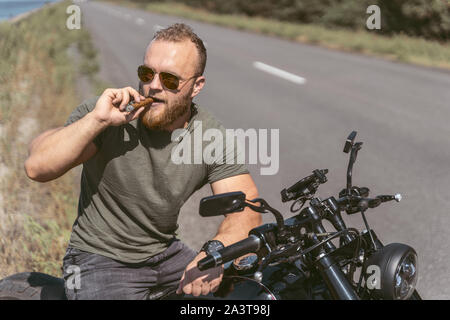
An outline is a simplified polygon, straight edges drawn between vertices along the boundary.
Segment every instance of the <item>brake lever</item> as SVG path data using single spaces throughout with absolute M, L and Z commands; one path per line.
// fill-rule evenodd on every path
M 401 194 L 398 194 L 394 195 L 381 195 L 374 198 L 361 198 L 361 199 L 358 203 L 358 208 L 365 211 L 368 208 L 373 208 L 378 207 L 381 203 L 390 201 L 395 200 L 396 202 L 400 202 L 402 198 Z
M 372 199 L 370 198 L 361 198 L 357 205 L 357 206 L 362 212 L 367 210 L 369 208 L 375 208 L 379 206 L 382 203 L 381 199 L 377 198 Z
M 402 195 L 398 193 L 394 195 L 380 195 L 375 198 L 379 198 L 381 201 L 382 202 L 386 202 L 394 200 L 397 202 L 400 202 L 402 199 Z
M 377 197 L 378 198 L 370 198 L 359 196 L 352 195 L 350 196 L 345 196 L 339 199 L 338 202 L 339 206 L 346 211 L 346 213 L 350 215 L 363 211 L 367 210 L 369 208 L 375 208 L 379 206 L 383 201 Z

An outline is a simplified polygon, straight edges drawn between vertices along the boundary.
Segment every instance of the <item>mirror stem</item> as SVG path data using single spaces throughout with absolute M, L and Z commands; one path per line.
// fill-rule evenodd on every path
M 356 161 L 358 151 L 360 150 L 363 143 L 362 142 L 358 142 L 353 145 L 351 150 L 348 168 L 347 173 L 347 195 L 351 195 L 352 181 L 352 175 L 353 165 Z
M 281 240 L 285 238 L 285 230 L 284 219 L 281 213 L 275 209 L 270 206 L 264 199 L 260 198 L 257 198 L 252 200 L 247 200 L 250 202 L 255 203 L 259 203 L 261 204 L 260 208 L 247 203 L 246 205 L 257 212 L 264 213 L 266 212 L 266 210 L 270 211 L 275 217 L 277 223 L 278 229 L 278 234 Z

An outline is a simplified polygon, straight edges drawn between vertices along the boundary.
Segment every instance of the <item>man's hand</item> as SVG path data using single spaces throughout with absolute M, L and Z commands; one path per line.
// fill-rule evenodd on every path
M 187 267 L 184 273 L 177 290 L 177 294 L 185 293 L 197 296 L 201 294 L 205 295 L 218 289 L 223 277 L 223 265 L 203 271 L 200 271 L 197 267 L 197 262 L 206 257 L 206 252 L 201 252 Z M 244 211 L 228 214 L 221 224 L 217 233 L 213 240 L 219 240 L 226 246 L 230 245 L 247 237 L 250 230 L 255 227 L 261 225 L 261 217 L 260 213 L 254 211 L 247 207 Z M 210 185 L 214 194 L 218 194 L 235 191 L 243 191 L 249 199 L 258 198 L 258 193 L 255 184 L 249 174 L 243 174 L 216 181 Z
M 197 262 L 206 257 L 206 252 L 201 252 L 187 267 L 182 277 L 178 288 L 176 293 L 179 294 L 183 293 L 187 294 L 191 294 L 195 296 L 204 295 L 217 291 L 222 280 L 223 274 L 223 265 L 203 271 L 200 271 L 197 267 Z
M 119 89 L 106 89 L 98 100 L 94 109 L 92 112 L 94 117 L 98 122 L 106 124 L 108 126 L 118 126 L 129 122 L 139 117 L 139 114 L 143 112 L 146 108 L 141 108 L 128 112 L 125 109 L 126 106 L 133 98 L 135 102 L 139 102 L 145 98 L 134 89 L 130 87 Z

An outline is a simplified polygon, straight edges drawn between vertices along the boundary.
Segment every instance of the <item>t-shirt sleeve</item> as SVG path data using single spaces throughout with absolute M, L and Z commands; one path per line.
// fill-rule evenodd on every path
M 95 98 L 88 99 L 86 100 L 81 104 L 75 108 L 69 116 L 64 126 L 67 126 L 79 120 L 94 109 L 97 101 L 99 97 L 95 97 Z M 101 147 L 103 135 L 104 135 L 104 131 L 103 130 L 93 141 L 99 149 Z
M 215 159 L 211 164 L 207 165 L 207 182 L 211 183 L 227 178 L 238 175 L 244 174 L 248 174 L 249 171 L 243 160 L 244 160 L 245 150 L 241 146 L 241 145 L 236 137 L 231 138 L 226 136 L 225 131 L 223 127 L 220 127 L 224 137 L 223 142 L 223 149 L 221 154 L 215 157 Z

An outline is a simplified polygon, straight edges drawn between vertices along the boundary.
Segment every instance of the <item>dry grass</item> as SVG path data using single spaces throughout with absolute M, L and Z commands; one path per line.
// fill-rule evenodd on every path
M 27 178 L 23 168 L 24 162 L 28 154 L 27 147 L 29 142 L 42 131 L 62 125 L 74 107 L 80 103 L 75 91 L 75 83 L 78 75 L 76 70 L 80 69 L 90 75 L 97 71 L 95 56 L 88 33 L 83 30 L 67 30 L 66 25 L 67 14 L 65 10 L 71 3 L 67 1 L 41 10 L 15 24 L 0 23 L 0 196 L 0 278 L 16 272 L 29 271 L 38 271 L 60 276 L 62 260 L 69 239 L 71 227 L 76 215 L 79 181 L 75 170 L 54 181 L 44 184 L 31 181 Z M 78 67 L 67 54 L 68 48 L 74 45 L 79 48 L 83 57 Z

